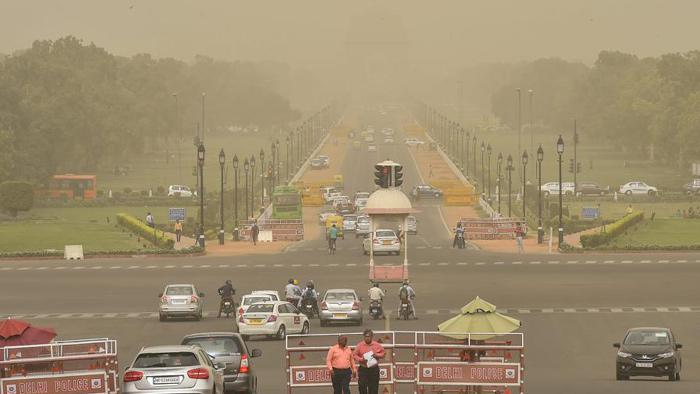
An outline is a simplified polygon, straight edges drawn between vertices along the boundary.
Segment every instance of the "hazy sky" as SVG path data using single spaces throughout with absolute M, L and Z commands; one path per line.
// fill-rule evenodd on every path
M 394 15 L 380 28 L 399 29 L 404 26 L 410 60 L 419 65 L 452 69 L 458 65 L 489 61 L 527 60 L 548 55 L 591 62 L 601 49 L 617 49 L 643 55 L 650 55 L 698 48 L 700 1 L 696 0 L 394 0 L 254 0 L 250 1 L 220 0 L 0 0 L 0 53 L 7 53 L 30 46 L 35 39 L 52 39 L 71 34 L 123 56 L 146 51 L 155 55 L 191 59 L 196 53 L 224 59 L 281 60 L 296 66 L 323 67 L 335 63 L 345 55 L 344 43 L 350 31 L 378 28 L 356 26 L 367 15 Z M 375 20 L 383 25 L 384 16 Z

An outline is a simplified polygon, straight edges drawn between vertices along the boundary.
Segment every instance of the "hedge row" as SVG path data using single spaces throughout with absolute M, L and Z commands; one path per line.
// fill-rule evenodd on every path
M 186 198 L 181 198 L 177 199 L 170 197 L 155 197 L 151 198 L 145 197 L 135 197 L 133 198 L 97 198 L 92 200 L 52 199 L 42 198 L 35 201 L 36 207 L 49 208 L 86 208 L 120 206 L 165 206 L 169 207 L 174 205 L 181 206 L 198 206 L 200 201 Z
M 150 227 L 145 223 L 133 216 L 123 213 L 119 213 L 117 216 L 117 224 L 150 241 L 156 246 L 162 249 L 170 250 L 174 248 L 174 240 L 166 236 L 164 232 Z
M 197 246 L 191 246 L 193 247 L 176 250 L 160 249 L 146 249 L 124 250 L 117 250 L 111 251 L 107 250 L 101 251 L 87 251 L 83 254 L 86 256 L 121 256 L 144 255 L 182 255 L 197 254 L 203 252 L 203 249 Z M 15 252 L 0 252 L 0 258 L 13 258 L 24 257 L 28 258 L 33 257 L 64 257 L 64 251 L 17 251 Z
M 606 232 L 591 234 L 584 234 L 580 236 L 580 242 L 584 248 L 594 248 L 608 243 L 616 237 L 624 233 L 629 228 L 635 224 L 642 221 L 644 218 L 644 214 L 641 210 L 637 212 L 634 212 L 611 224 L 605 227 Z

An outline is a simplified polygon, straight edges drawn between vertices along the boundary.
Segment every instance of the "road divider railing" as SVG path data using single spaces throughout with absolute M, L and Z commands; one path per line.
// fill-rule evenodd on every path
M 516 235 L 516 230 L 526 231 L 526 225 L 524 219 L 514 218 L 493 218 L 489 219 L 473 218 L 461 218 L 460 221 L 464 230 L 465 238 L 469 240 L 491 240 L 514 239 Z
M 257 221 L 258 228 L 260 232 L 271 232 L 272 236 L 272 241 L 299 241 L 304 239 L 304 228 L 302 219 L 262 219 Z M 255 221 L 251 220 L 245 220 L 240 222 L 239 232 L 241 240 L 248 241 L 252 240 L 252 227 Z

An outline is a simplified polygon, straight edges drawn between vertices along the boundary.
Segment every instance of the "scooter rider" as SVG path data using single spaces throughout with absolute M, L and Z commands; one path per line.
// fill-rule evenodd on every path
M 368 296 L 370 301 L 370 305 L 374 302 L 378 302 L 381 307 L 383 303 L 383 299 L 385 296 L 385 292 L 379 287 L 379 283 L 375 282 L 372 287 L 368 290 Z M 382 318 L 384 318 L 383 307 L 381 308 L 382 312 Z
M 218 314 L 217 318 L 220 318 L 224 306 L 224 302 L 228 299 L 231 303 L 233 308 L 235 309 L 235 305 L 233 299 L 233 295 L 235 295 L 235 290 L 233 286 L 231 280 L 226 280 L 225 284 L 218 289 L 217 291 L 221 298 Z
M 313 281 L 308 281 L 305 288 L 302 292 L 301 296 L 302 304 L 304 300 L 312 300 L 313 309 L 314 313 L 318 316 L 320 314 L 318 306 L 318 301 L 319 295 L 315 288 Z
M 302 292 L 300 287 L 298 285 L 298 280 L 290 278 L 285 288 L 285 295 L 286 301 L 298 307 L 301 297 Z
M 454 231 L 455 231 L 455 235 L 453 243 L 453 248 L 458 247 L 462 249 L 465 241 L 464 238 L 464 229 L 461 222 L 462 221 L 458 222 L 456 227 Z
M 408 302 L 409 306 L 411 309 L 411 314 L 413 315 L 414 319 L 418 319 L 416 312 L 414 301 L 416 295 L 414 289 L 410 285 L 407 279 L 403 281 L 403 283 L 398 292 L 401 303 Z M 399 306 L 399 315 L 400 313 L 400 304 Z

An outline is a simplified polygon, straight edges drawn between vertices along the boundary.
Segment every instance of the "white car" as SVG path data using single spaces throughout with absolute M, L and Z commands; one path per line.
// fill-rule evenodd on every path
M 370 192 L 363 192 L 359 191 L 361 192 L 356 192 L 354 195 L 354 200 L 361 199 L 368 199 L 370 195 Z
M 658 188 L 648 185 L 643 182 L 639 181 L 633 181 L 620 186 L 619 192 L 628 196 L 635 195 L 647 195 L 652 196 L 658 194 Z
M 310 333 L 310 323 L 308 317 L 299 311 L 296 306 L 284 301 L 258 303 L 251 305 L 243 315 L 239 317 L 238 322 L 239 332 L 245 341 L 254 335 L 261 335 L 283 339 L 290 333 L 298 333 L 304 335 Z
M 328 217 L 336 214 L 335 210 L 330 207 L 327 207 L 327 210 L 322 211 L 319 215 L 319 223 L 323 225 L 325 225 L 326 221 Z
M 274 290 L 256 290 L 251 292 L 251 294 L 255 295 L 262 294 L 270 295 L 271 296 L 273 301 L 281 301 L 280 296 L 278 291 Z
M 355 210 L 358 211 L 363 211 L 367 204 L 368 200 L 368 198 L 359 198 L 354 201 Z
M 326 202 L 327 203 L 331 203 L 337 198 L 343 196 L 342 192 L 334 191 L 325 195 L 324 198 Z
M 544 196 L 546 197 L 550 195 L 559 195 L 559 182 L 549 182 L 541 185 L 541 190 Z M 562 182 L 562 193 L 565 195 L 570 196 L 574 194 L 574 190 L 575 188 L 574 183 L 570 182 Z
M 274 299 L 272 295 L 264 293 L 251 294 L 252 293 L 247 295 L 242 296 L 240 305 L 237 311 L 236 315 L 236 319 L 239 319 L 248 309 L 251 305 L 256 303 L 265 302 L 269 302 L 278 301 L 278 299 Z
M 370 143 L 374 142 L 374 137 L 372 135 L 368 134 L 369 135 L 366 135 L 364 140 L 366 140 L 364 141 Z
M 365 215 L 362 215 L 357 217 L 355 232 L 355 237 L 363 236 L 368 235 L 371 231 L 371 222 L 369 216 Z
M 394 230 L 388 229 L 377 229 L 372 237 L 368 237 L 363 240 L 363 253 L 366 255 L 370 253 L 370 243 L 372 243 L 373 254 L 383 253 L 400 255 L 401 244 Z
M 368 152 L 376 152 L 376 146 L 374 145 L 368 145 Z
M 168 197 L 193 197 L 193 193 L 191 189 L 187 186 L 181 185 L 170 185 L 168 189 Z
M 390 137 L 385 137 L 384 139 L 384 143 L 394 143 L 394 139 Z
M 330 165 L 330 160 L 329 156 L 325 155 L 320 155 L 316 157 L 322 160 L 323 162 L 323 164 L 327 169 Z
M 405 144 L 409 146 L 415 146 L 424 144 L 424 141 L 418 139 L 413 137 L 411 137 L 405 139 Z

